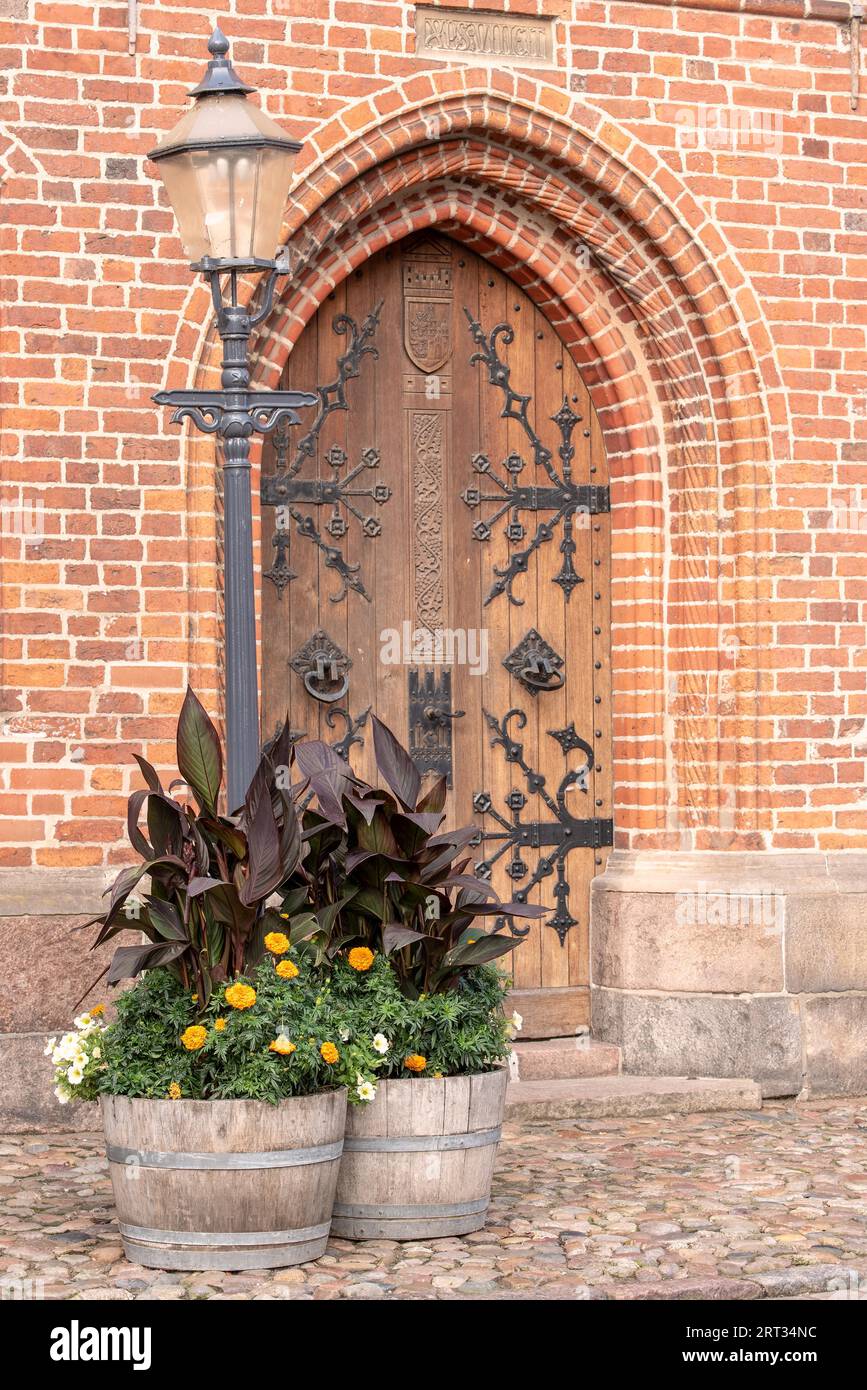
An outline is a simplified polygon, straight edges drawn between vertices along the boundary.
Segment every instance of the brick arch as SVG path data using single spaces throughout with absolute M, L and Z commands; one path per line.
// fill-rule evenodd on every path
M 778 387 L 757 306 L 741 294 L 735 312 L 725 282 L 737 283 L 737 271 L 723 255 L 714 262 L 697 237 L 700 212 L 684 190 L 664 200 L 645 175 L 561 117 L 497 95 L 460 93 L 425 101 L 348 139 L 344 129 L 329 150 L 323 134 L 285 228 L 294 266 L 293 280 L 261 332 L 256 376 L 263 387 L 276 384 L 296 338 L 336 284 L 377 251 L 426 226 L 439 226 L 503 268 L 541 306 L 581 369 L 600 417 L 611 464 L 615 531 L 613 586 L 617 823 L 619 842 L 657 847 L 761 847 L 764 838 L 757 804 L 756 739 L 749 739 L 761 662 L 750 634 L 755 626 L 756 496 L 770 449 L 766 397 Z M 203 371 L 214 365 L 207 350 L 198 364 Z M 579 246 L 588 248 L 588 264 L 580 265 Z

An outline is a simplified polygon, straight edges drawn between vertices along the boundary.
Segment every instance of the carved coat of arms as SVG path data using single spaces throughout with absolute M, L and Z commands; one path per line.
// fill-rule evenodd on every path
M 452 273 L 451 256 L 440 244 L 430 239 L 413 245 L 406 255 L 403 266 L 404 342 L 406 354 L 418 369 L 427 374 L 436 372 L 447 363 L 452 353 Z
M 436 373 L 448 360 L 452 352 L 451 330 L 451 302 L 429 299 L 412 299 L 407 297 L 404 302 L 404 332 L 405 350 L 411 361 L 424 373 Z

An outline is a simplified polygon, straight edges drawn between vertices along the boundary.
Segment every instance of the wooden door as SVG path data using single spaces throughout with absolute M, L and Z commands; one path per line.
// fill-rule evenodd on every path
M 287 366 L 286 385 L 319 392 L 320 409 L 265 450 L 262 487 L 264 551 L 273 537 L 263 584 L 263 711 L 267 737 L 288 713 L 295 732 L 335 743 L 363 777 L 374 777 L 368 713 L 376 712 L 409 748 L 421 769 L 450 776 L 452 822 L 479 824 L 478 869 L 501 895 L 550 905 L 550 915 L 527 930 L 514 920 L 513 931 L 526 937 L 512 958 L 517 990 L 559 992 L 554 1000 L 521 994 L 529 1035 L 571 1031 L 587 1020 L 589 884 L 611 841 L 608 582 L 610 541 L 606 463 L 598 421 L 575 365 L 546 319 L 507 277 L 447 237 L 425 235 L 374 257 L 329 297 L 300 339 Z

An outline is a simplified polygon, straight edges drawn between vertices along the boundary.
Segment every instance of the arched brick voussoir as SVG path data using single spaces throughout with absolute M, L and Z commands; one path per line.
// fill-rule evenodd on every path
M 299 228 L 341 188 L 391 159 L 427 151 L 459 136 L 478 132 L 536 158 L 545 171 L 586 182 L 644 232 L 671 264 L 686 296 L 699 298 L 711 279 L 718 285 L 717 324 L 706 326 L 715 332 L 723 320 L 740 328 L 745 345 L 750 341 L 743 325 L 763 322 L 760 306 L 750 290 L 737 315 L 730 303 L 721 277 L 712 269 L 717 250 L 714 230 L 675 172 L 660 162 L 649 172 L 645 158 L 641 173 L 628 164 L 631 139 L 607 118 L 602 124 L 600 113 L 546 85 L 509 74 L 497 74 L 499 93 L 490 92 L 491 75 L 465 69 L 453 92 L 418 103 L 400 83 L 389 93 L 388 114 L 347 137 L 346 128 L 334 121 L 312 142 L 307 161 L 299 167 L 305 184 L 297 201 L 290 206 L 285 228 L 287 238 L 293 238 Z M 762 335 L 761 363 L 753 366 L 759 379 L 766 363 L 769 367 L 769 386 L 777 387 L 777 372 L 770 367 L 767 335 Z
M 750 305 L 746 323 L 695 232 L 652 185 L 596 139 L 543 112 L 521 110 L 498 97 L 474 95 L 403 112 L 359 137 L 345 135 L 311 172 L 289 222 L 287 240 L 296 270 L 257 341 L 256 384 L 276 387 L 292 345 L 332 290 L 375 252 L 427 227 L 438 227 L 478 251 L 509 274 L 542 309 L 581 369 L 599 414 L 611 466 L 615 535 L 612 575 L 615 632 L 627 652 L 641 635 L 642 660 L 613 667 L 615 698 L 625 695 L 623 709 L 640 708 L 646 736 L 665 751 L 666 766 L 652 775 L 656 842 L 664 843 L 672 801 L 682 810 L 700 797 L 704 825 L 716 824 L 715 807 L 733 810 L 737 833 L 753 834 L 752 775 L 736 780 L 718 727 L 719 644 L 707 641 L 707 632 L 755 621 L 754 585 L 747 579 L 731 590 L 718 521 L 733 487 L 748 501 L 769 450 L 766 387 L 748 334 L 762 322 Z M 647 777 L 614 742 L 623 794 L 620 826 L 637 834 L 648 820 L 633 820 L 633 794 Z M 758 716 L 757 682 L 727 692 L 728 710 L 745 727 Z M 737 514 L 739 547 L 755 554 L 755 510 L 747 503 Z M 700 752 L 702 787 L 681 760 L 684 748 Z M 589 263 L 579 264 L 579 247 L 589 247 Z M 643 518 L 634 536 L 630 517 Z
M 395 201 L 405 208 L 410 192 L 451 176 L 475 187 L 478 205 L 499 197 L 498 214 L 506 225 L 511 215 L 515 237 L 531 245 L 546 235 L 538 217 L 549 218 L 562 239 L 560 278 L 568 275 L 569 237 L 575 254 L 575 236 L 618 286 L 625 307 L 664 358 L 674 342 L 676 355 L 695 349 L 708 380 L 726 379 L 725 392 L 703 389 L 713 414 L 737 399 L 749 402 L 749 410 L 730 411 L 730 431 L 749 439 L 752 450 L 767 432 L 763 416 L 762 392 L 741 326 L 727 321 L 725 293 L 705 265 L 693 279 L 697 300 L 691 300 L 673 268 L 641 229 L 619 220 L 589 199 L 587 191 L 570 185 L 559 175 L 530 162 L 520 150 L 500 148 L 474 137 L 416 149 L 400 159 L 393 159 L 342 189 L 300 229 L 291 244 L 301 270 L 315 263 L 319 274 L 327 277 L 320 250 L 351 226 L 358 243 L 365 216 L 375 211 L 381 220 L 390 219 Z M 287 335 L 286 305 L 278 304 L 266 329 L 271 344 Z M 707 316 L 716 324 L 716 341 L 706 328 Z M 298 295 L 293 293 L 292 312 L 298 313 Z M 289 326 L 287 345 L 298 334 Z
M 328 275 L 320 250 L 351 228 L 354 243 L 370 233 L 363 217 L 375 210 L 381 220 L 391 216 L 396 202 L 404 212 L 413 197 L 435 174 L 434 186 L 456 174 L 480 207 L 492 216 L 495 205 L 500 222 L 530 247 L 544 241 L 559 242 L 559 279 L 563 285 L 575 271 L 569 261 L 588 252 L 618 289 L 623 301 L 623 312 L 652 325 L 653 336 L 661 341 L 673 331 L 681 333 L 684 344 L 688 339 L 673 277 L 648 261 L 642 247 L 631 242 L 626 231 L 605 215 L 590 216 L 587 200 L 512 154 L 477 143 L 470 149 L 455 145 L 438 147 L 434 159 L 412 158 L 392 162 L 375 172 L 365 186 L 356 182 L 305 226 L 293 245 L 300 274 L 313 263 L 319 276 Z M 279 305 L 267 326 L 268 352 L 272 356 L 274 341 L 285 333 L 285 314 Z M 710 360 L 712 355 L 706 347 L 701 355 Z
M 417 231 L 437 226 L 470 243 L 512 277 L 544 311 L 558 332 L 566 323 L 580 326 L 566 340 L 603 421 L 616 415 L 625 454 L 658 449 L 658 439 L 634 350 L 608 301 L 613 288 L 601 275 L 571 282 L 562 272 L 561 248 L 547 245 L 542 238 L 519 256 L 510 244 L 514 237 L 499 222 L 496 208 L 483 213 L 470 199 L 462 200 L 452 191 L 442 190 L 437 194 L 430 190 L 414 204 L 402 202 L 352 227 L 351 235 L 332 239 L 315 265 L 311 265 L 280 310 L 280 318 L 271 325 L 255 375 L 257 386 L 276 387 L 292 345 L 332 289 L 375 253 Z M 613 451 L 611 463 L 616 472 L 618 450 Z M 661 467 L 657 453 L 654 466 Z
M 514 279 L 537 302 L 560 333 L 581 370 L 604 426 L 612 475 L 627 487 L 633 473 L 661 472 L 656 413 L 670 420 L 669 435 L 681 429 L 678 411 L 684 398 L 703 401 L 711 398 L 698 355 L 694 352 L 687 329 L 674 301 L 667 301 L 651 332 L 645 329 L 643 340 L 635 333 L 635 316 L 622 294 L 622 285 L 612 281 L 600 262 L 577 274 L 568 243 L 548 217 L 538 212 L 530 225 L 518 210 L 506 209 L 493 197 L 475 198 L 472 184 L 418 186 L 353 223 L 319 244 L 320 254 L 295 284 L 292 296 L 280 307 L 278 320 L 271 322 L 256 376 L 258 384 L 275 387 L 293 343 L 330 290 L 375 252 L 417 230 L 453 220 L 452 234 L 478 240 L 478 249 Z M 654 408 L 647 389 L 649 380 L 654 386 L 659 405 Z M 675 375 L 679 390 L 671 394 Z

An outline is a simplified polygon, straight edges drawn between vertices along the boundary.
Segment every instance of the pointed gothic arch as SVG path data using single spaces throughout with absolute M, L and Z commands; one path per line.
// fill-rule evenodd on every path
M 590 132 L 586 109 L 521 77 L 510 94 L 468 91 L 418 97 L 407 90 L 402 108 L 352 134 L 331 122 L 313 146 L 285 229 L 294 273 L 260 332 L 255 379 L 262 387 L 275 387 L 301 330 L 335 286 L 378 250 L 426 227 L 439 227 L 504 269 L 542 309 L 579 366 L 602 423 L 611 469 L 615 540 L 612 595 L 617 842 L 635 848 L 760 848 L 764 842 L 757 740 L 764 652 L 756 637 L 760 543 L 755 521 L 773 441 L 769 421 L 781 417 L 776 373 L 758 305 L 741 287 L 737 265 L 716 250 L 713 229 L 669 170 L 648 168 L 647 151 L 614 152 L 620 131 Z M 210 339 L 197 359 L 196 378 L 202 381 L 216 366 L 216 345 Z

